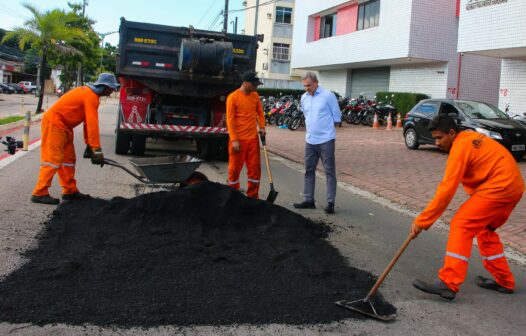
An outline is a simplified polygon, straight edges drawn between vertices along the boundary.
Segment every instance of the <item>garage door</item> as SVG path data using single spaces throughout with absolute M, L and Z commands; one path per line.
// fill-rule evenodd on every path
M 353 69 L 351 73 L 350 97 L 355 98 L 359 96 L 362 92 L 368 98 L 372 100 L 378 91 L 389 91 L 390 70 L 389 66 L 381 68 Z

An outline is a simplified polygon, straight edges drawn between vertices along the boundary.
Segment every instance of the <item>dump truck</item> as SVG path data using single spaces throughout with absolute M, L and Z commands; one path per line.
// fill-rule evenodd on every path
M 228 155 L 228 133 L 226 127 L 226 96 L 240 86 L 242 73 L 255 70 L 257 42 L 263 40 L 262 35 L 254 36 L 231 34 L 222 32 L 199 30 L 192 27 L 177 27 L 155 24 L 128 21 L 121 17 L 119 33 L 119 49 L 117 63 L 117 75 L 121 84 L 116 128 L 115 153 L 126 154 L 143 155 L 149 138 L 178 140 L 189 139 L 194 142 L 199 156 L 206 159 L 226 159 Z

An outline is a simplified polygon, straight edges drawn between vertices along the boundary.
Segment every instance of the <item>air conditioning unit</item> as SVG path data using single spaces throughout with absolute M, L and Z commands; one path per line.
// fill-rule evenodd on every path
M 247 5 L 247 1 L 243 1 L 242 4 L 243 7 L 246 7 Z
M 268 70 L 268 62 L 267 64 L 266 62 L 262 64 L 262 69 L 264 70 Z

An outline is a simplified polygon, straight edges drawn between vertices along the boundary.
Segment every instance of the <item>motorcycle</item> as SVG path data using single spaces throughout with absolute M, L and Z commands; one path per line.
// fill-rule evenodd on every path
M 288 124 L 288 128 L 293 131 L 297 129 L 301 126 L 305 126 L 305 117 L 302 110 L 300 106 L 298 106 L 298 107 L 291 115 L 290 120 Z

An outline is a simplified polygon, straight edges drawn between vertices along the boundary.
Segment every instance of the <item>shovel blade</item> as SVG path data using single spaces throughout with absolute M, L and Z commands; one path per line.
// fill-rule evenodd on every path
M 273 204 L 277 197 L 278 193 L 278 192 L 272 189 L 269 193 L 267 197 L 267 202 L 271 203 Z
M 359 300 L 353 301 L 349 301 L 344 300 L 335 302 L 336 305 L 349 309 L 360 314 L 374 318 L 385 322 L 394 320 L 396 318 L 396 314 L 385 315 L 381 315 L 377 314 L 369 301 Z

